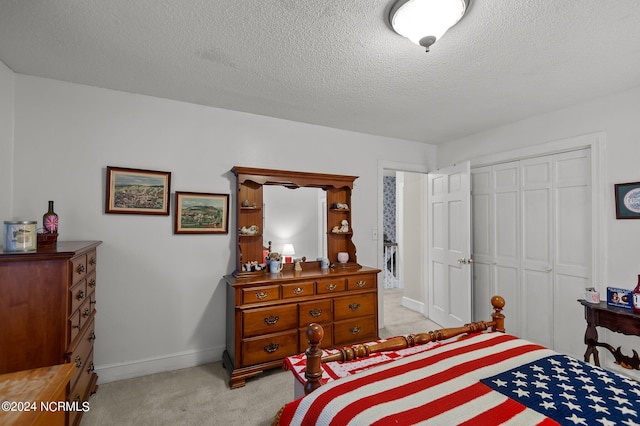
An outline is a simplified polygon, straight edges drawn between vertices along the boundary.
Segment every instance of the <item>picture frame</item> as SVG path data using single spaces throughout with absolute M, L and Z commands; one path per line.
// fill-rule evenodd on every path
M 116 214 L 168 215 L 170 214 L 170 194 L 171 172 L 117 167 L 108 166 L 106 173 L 106 190 L 105 213 Z
M 224 194 L 193 192 L 175 192 L 174 234 L 228 234 L 229 212 L 229 194 Z
M 631 183 L 627 183 L 615 184 L 614 187 L 616 207 L 616 219 L 640 219 L 640 182 L 633 182 Z

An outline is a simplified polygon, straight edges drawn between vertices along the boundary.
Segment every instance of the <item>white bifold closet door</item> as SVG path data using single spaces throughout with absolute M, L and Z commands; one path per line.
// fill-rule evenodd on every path
M 472 169 L 473 250 L 474 266 L 474 316 L 476 320 L 486 319 L 490 313 L 489 299 L 494 293 L 503 296 L 507 303 L 505 310 L 507 331 L 518 336 L 568 354 L 581 357 L 584 351 L 583 339 L 585 326 L 583 309 L 577 300 L 591 284 L 591 190 L 590 149 L 574 151 Z

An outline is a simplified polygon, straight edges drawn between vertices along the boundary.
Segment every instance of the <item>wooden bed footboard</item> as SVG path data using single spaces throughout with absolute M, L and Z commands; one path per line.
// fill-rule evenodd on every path
M 309 325 L 306 332 L 309 348 L 305 351 L 306 357 L 306 369 L 305 374 L 306 382 L 304 386 L 305 395 L 310 393 L 321 386 L 322 368 L 321 364 L 326 362 L 337 361 L 343 362 L 365 357 L 378 352 L 399 350 L 436 341 L 445 340 L 459 335 L 479 333 L 488 329 L 492 331 L 504 332 L 504 316 L 502 312 L 506 301 L 500 296 L 493 296 L 491 302 L 494 311 L 491 316 L 492 320 L 488 322 L 481 321 L 468 324 L 462 327 L 448 328 L 389 339 L 383 342 L 370 345 L 361 344 L 340 348 L 337 353 L 322 357 L 323 352 L 319 346 L 325 332 L 320 324 L 313 323 Z

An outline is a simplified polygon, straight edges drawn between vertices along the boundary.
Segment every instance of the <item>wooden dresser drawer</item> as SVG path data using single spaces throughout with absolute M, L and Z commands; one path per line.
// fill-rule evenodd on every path
M 279 285 L 271 285 L 273 286 L 249 287 L 251 288 L 242 289 L 242 304 L 247 304 L 278 300 L 280 297 L 279 293 L 280 287 Z
M 95 292 L 96 284 L 96 273 L 97 272 L 93 271 L 89 273 L 88 273 L 86 278 L 87 294 L 89 296 L 90 296 Z M 95 297 L 92 297 L 92 300 L 95 300 Z
M 69 315 L 79 309 L 80 305 L 84 302 L 87 296 L 86 280 L 83 279 L 78 282 L 69 290 L 70 304 L 69 303 L 70 308 Z
M 374 316 L 367 316 L 336 322 L 334 324 L 334 345 L 337 346 L 348 344 L 357 341 L 364 341 L 373 339 L 377 337 L 377 325 Z
M 74 284 L 85 277 L 87 270 L 87 260 L 86 255 L 81 255 L 71 259 L 72 269 L 72 284 Z
M 329 324 L 323 326 L 324 335 L 321 341 L 320 346 L 322 348 L 329 348 L 333 346 L 333 325 Z M 308 340 L 306 334 L 307 328 L 306 326 L 299 329 L 299 353 L 307 350 L 309 346 Z
M 331 299 L 324 299 L 315 301 L 299 303 L 299 327 L 305 327 L 314 322 L 322 324 L 333 320 L 333 316 L 332 303 Z
M 347 286 L 348 290 L 358 290 L 371 289 L 376 288 L 376 275 L 359 275 L 361 276 L 349 277 Z
M 364 294 L 334 298 L 334 320 L 340 320 L 362 316 L 371 315 L 375 314 L 376 304 L 376 299 L 377 295 L 374 293 L 369 294 Z
M 282 295 L 283 299 L 306 296 L 314 295 L 314 284 L 316 284 L 313 281 L 309 282 L 303 282 L 287 284 L 282 284 Z
M 95 250 L 91 250 L 93 251 L 87 252 L 86 257 L 87 261 L 86 265 L 87 269 L 87 274 L 93 271 L 95 271 L 97 262 L 97 251 Z
M 81 372 L 85 370 L 89 362 L 89 355 L 93 349 L 94 334 L 93 319 L 88 328 L 85 329 L 80 339 L 78 344 L 70 355 L 68 361 L 76 366 L 76 371 L 70 381 L 70 385 L 72 388 L 80 378 Z
M 322 294 L 335 293 L 344 291 L 346 287 L 346 280 L 343 278 L 339 278 L 337 279 L 317 280 L 317 293 Z
M 68 425 L 75 425 L 76 417 L 83 411 L 77 411 L 83 409 L 82 401 L 87 401 L 89 397 L 88 389 L 94 369 L 93 358 L 93 350 L 86 357 L 86 363 L 79 369 L 78 378 L 74 385 L 70 385 L 70 390 L 67 400 L 72 403 L 77 400 L 78 404 L 78 410 L 72 410 L 68 411 L 69 419 Z
M 80 331 L 81 327 L 80 311 L 76 310 L 69 317 L 67 322 L 68 330 L 69 342 L 73 342 L 77 337 Z
M 297 308 L 297 304 L 292 304 L 245 310 L 242 315 L 243 319 L 243 338 L 278 332 L 290 329 L 297 329 L 298 325 Z
M 299 352 L 298 332 L 296 328 L 295 330 L 283 333 L 274 334 L 264 337 L 253 339 L 245 339 L 242 343 L 242 365 L 250 365 L 284 358 Z

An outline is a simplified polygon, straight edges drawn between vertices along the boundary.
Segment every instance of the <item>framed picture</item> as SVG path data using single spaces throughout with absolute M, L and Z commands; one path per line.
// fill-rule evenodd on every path
M 617 219 L 640 219 L 640 182 L 615 184 L 616 216 Z
M 175 192 L 174 234 L 227 234 L 228 230 L 229 194 L 220 194 L 189 192 Z
M 169 215 L 170 185 L 171 172 L 169 172 L 113 167 L 107 167 L 106 180 L 106 192 L 105 213 L 132 214 L 159 215 Z

